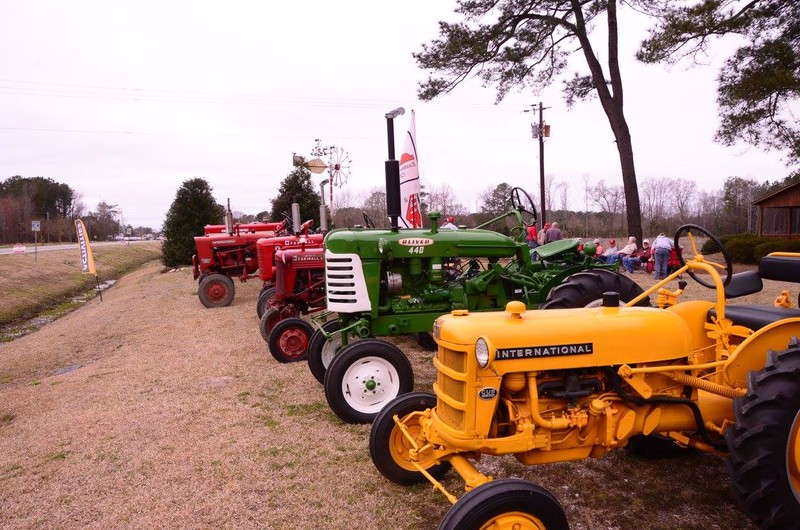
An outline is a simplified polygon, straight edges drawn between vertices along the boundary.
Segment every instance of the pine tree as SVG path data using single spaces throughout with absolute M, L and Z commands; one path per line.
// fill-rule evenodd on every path
M 286 176 L 280 186 L 278 195 L 272 202 L 271 220 L 281 220 L 284 214 L 291 216 L 291 203 L 297 202 L 300 207 L 301 223 L 313 218 L 315 227 L 319 227 L 319 210 L 321 201 L 311 181 L 311 173 L 303 167 L 298 167 Z
M 204 225 L 209 224 L 221 224 L 224 220 L 225 211 L 223 206 L 217 203 L 212 194 L 212 189 L 204 178 L 194 178 L 183 182 L 178 190 L 175 198 L 166 216 L 164 227 L 164 235 L 165 239 L 162 245 L 162 260 L 165 266 L 174 267 L 191 263 L 191 257 L 195 252 L 194 237 L 204 233 Z

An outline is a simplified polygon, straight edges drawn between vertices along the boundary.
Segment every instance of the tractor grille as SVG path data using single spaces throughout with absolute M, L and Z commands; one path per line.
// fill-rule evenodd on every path
M 437 383 L 434 388 L 438 397 L 436 410 L 439 417 L 451 427 L 458 430 L 463 431 L 466 427 L 464 423 L 466 403 L 466 363 L 467 353 L 440 347 L 436 362 L 444 369 L 438 369 Z
M 328 310 L 344 313 L 350 313 L 372 310 L 361 261 L 359 256 L 355 254 L 335 254 L 327 250 L 325 257 L 326 295 Z

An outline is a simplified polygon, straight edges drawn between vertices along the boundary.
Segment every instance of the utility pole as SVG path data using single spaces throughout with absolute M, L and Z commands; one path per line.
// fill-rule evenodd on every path
M 540 214 L 539 216 L 542 230 L 546 221 L 545 196 L 545 181 L 544 158 L 544 138 L 550 136 L 550 126 L 545 124 L 542 111 L 550 107 L 543 107 L 543 103 L 539 102 L 538 107 L 532 104 L 530 109 L 523 112 L 538 112 L 539 116 L 539 124 L 533 123 L 531 125 L 533 139 L 538 139 L 539 147 L 540 192 Z

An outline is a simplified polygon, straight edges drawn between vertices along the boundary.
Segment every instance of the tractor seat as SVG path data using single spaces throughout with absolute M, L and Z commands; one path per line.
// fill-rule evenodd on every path
M 740 325 L 755 331 L 780 320 L 789 318 L 800 317 L 800 309 L 786 308 L 780 307 L 749 304 L 743 304 L 741 305 L 727 305 L 725 308 L 725 317 L 729 319 L 736 325 Z M 710 322 L 712 317 L 716 317 L 716 308 L 712 308 L 706 313 Z

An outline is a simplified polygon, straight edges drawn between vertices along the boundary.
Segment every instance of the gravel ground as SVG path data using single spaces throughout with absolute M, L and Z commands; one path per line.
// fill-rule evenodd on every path
M 388 483 L 374 470 L 367 452 L 368 426 L 343 425 L 328 409 L 322 389 L 310 375 L 305 363 L 278 364 L 269 354 L 258 332 L 254 307 L 260 289 L 256 281 L 237 285 L 237 295 L 231 307 L 209 310 L 200 306 L 189 270 L 163 274 L 154 264 L 123 278 L 99 299 L 27 336 L 0 346 L 0 528 L 434 528 L 447 510 L 447 503 L 427 485 L 405 488 Z M 702 469 L 691 459 L 639 466 L 659 477 L 641 477 L 630 471 L 634 460 L 623 455 L 585 463 L 557 464 L 530 470 L 510 459 L 484 459 L 488 468 L 499 476 L 535 477 L 562 496 L 574 528 L 633 528 L 640 515 L 663 509 L 663 528 L 750 528 L 744 516 L 735 508 L 722 465 L 714 456 Z M 624 515 L 612 500 L 580 497 L 577 492 L 604 480 L 627 485 Z M 429 390 L 434 376 L 429 355 L 402 341 L 415 366 L 418 390 Z M 701 481 L 697 494 L 673 485 Z M 659 484 L 648 492 L 652 504 L 643 503 L 642 484 Z M 460 483 L 451 476 L 445 483 L 457 491 Z M 770 303 L 780 286 L 768 285 Z M 695 503 L 706 500 L 699 519 Z M 633 277 L 647 283 L 646 275 Z

